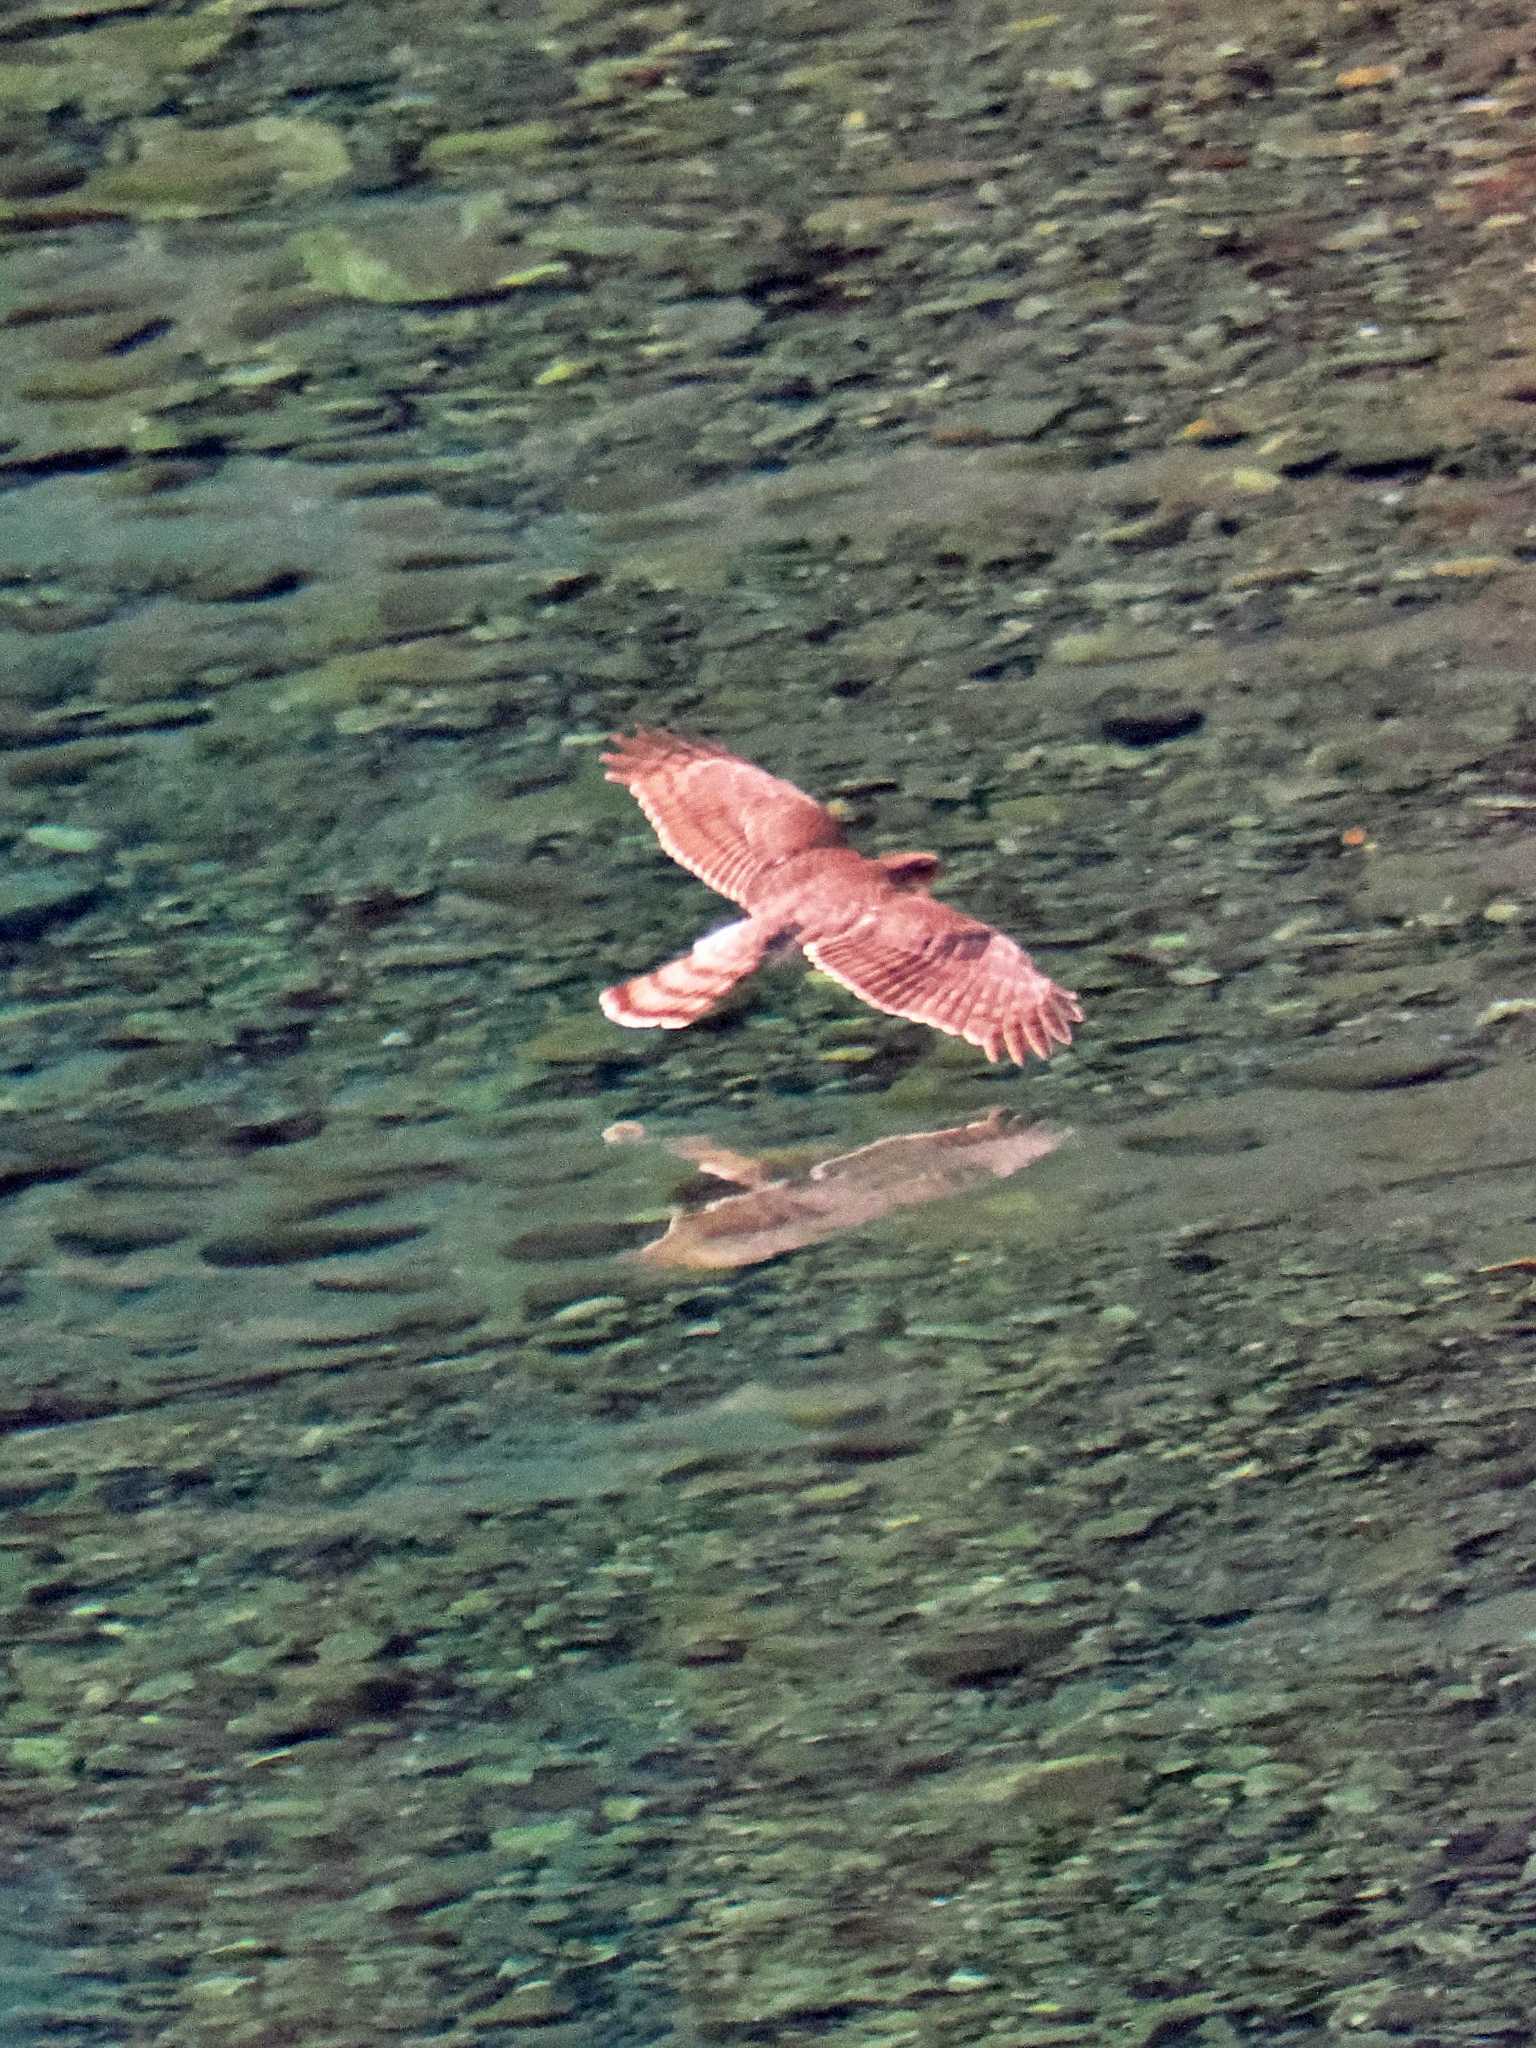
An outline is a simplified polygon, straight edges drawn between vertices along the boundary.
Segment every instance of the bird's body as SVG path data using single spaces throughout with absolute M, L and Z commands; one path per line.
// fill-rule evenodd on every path
M 926 891 L 940 864 L 935 854 L 912 852 L 868 858 L 847 845 L 833 812 L 794 786 L 710 743 L 644 729 L 615 741 L 603 759 L 608 778 L 631 789 L 667 854 L 747 912 L 744 918 L 707 934 L 684 956 L 601 994 L 601 1006 L 610 1020 L 638 1028 L 676 1029 L 693 1023 L 775 951 L 798 946 L 810 962 L 875 1007 L 965 1038 L 992 1059 L 1048 1055 L 1053 1044 L 1067 1044 L 1082 1012 L 1075 996 L 1038 971 L 1028 955 L 1004 934 L 937 901 Z

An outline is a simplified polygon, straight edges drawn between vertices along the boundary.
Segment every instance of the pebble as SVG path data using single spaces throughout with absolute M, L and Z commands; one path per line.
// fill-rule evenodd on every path
M 26 842 L 46 851 L 66 855 L 82 855 L 96 852 L 105 842 L 108 834 L 95 828 L 62 824 L 40 824 L 28 828 L 23 836 Z
M 101 883 L 67 876 L 53 869 L 12 868 L 0 876 L 0 939 L 23 940 L 35 939 L 46 931 L 80 916 L 99 900 Z
M 1324 1053 L 1283 1063 L 1272 1070 L 1269 1078 L 1276 1086 L 1295 1089 L 1347 1092 L 1410 1087 L 1445 1077 L 1461 1063 L 1451 1048 L 1403 1048 L 1393 1044 L 1377 1048 Z

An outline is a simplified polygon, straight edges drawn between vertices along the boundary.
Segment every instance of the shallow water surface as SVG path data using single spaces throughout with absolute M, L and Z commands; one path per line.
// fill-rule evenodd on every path
M 685 2044 L 1519 2043 L 1529 2036 L 1536 1113 L 1529 159 L 1536 44 L 1498 8 L 1067 11 L 816 6 L 132 5 L 32 0 L 0 45 L 0 786 L 4 793 L 0 1538 L 1 2036 L 176 2048 Z M 597 752 L 637 722 L 708 734 L 835 804 L 860 848 L 934 847 L 945 898 L 1017 935 L 1087 1012 L 1071 1051 L 1012 1070 L 786 965 L 686 1032 L 622 1031 L 596 994 L 687 945 L 722 907 L 666 860 Z M 959 1188 L 950 1153 L 882 1143 L 995 1126 L 1072 1135 Z

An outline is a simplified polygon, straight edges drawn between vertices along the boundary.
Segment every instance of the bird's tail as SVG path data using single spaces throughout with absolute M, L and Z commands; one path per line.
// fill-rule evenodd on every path
M 633 1028 L 680 1029 L 696 1021 L 718 1003 L 734 985 L 761 964 L 775 934 L 749 916 L 706 934 L 685 954 L 641 976 L 603 991 L 599 999 L 604 1014 L 613 1022 Z

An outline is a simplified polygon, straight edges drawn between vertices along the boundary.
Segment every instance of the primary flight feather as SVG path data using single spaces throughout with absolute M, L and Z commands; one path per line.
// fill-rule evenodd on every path
M 799 789 L 710 742 L 644 729 L 615 739 L 602 758 L 608 779 L 630 789 L 669 856 L 746 911 L 745 917 L 708 934 L 679 958 L 601 993 L 601 1008 L 612 1021 L 637 1028 L 679 1029 L 699 1019 L 773 951 L 795 945 L 816 966 L 875 1008 L 962 1037 L 995 1062 L 1005 1056 L 1019 1063 L 1068 1043 L 1083 1013 L 1075 995 L 1040 973 L 1027 953 L 1005 934 L 936 900 L 927 891 L 940 863 L 931 853 L 896 853 L 870 859 L 848 846 L 832 812 Z

